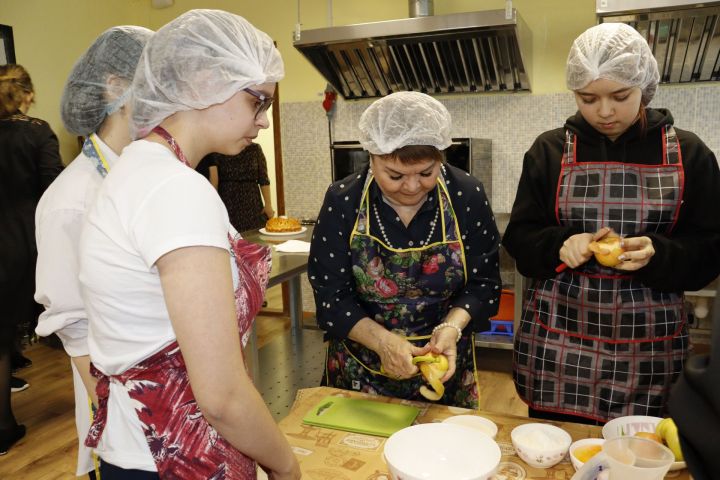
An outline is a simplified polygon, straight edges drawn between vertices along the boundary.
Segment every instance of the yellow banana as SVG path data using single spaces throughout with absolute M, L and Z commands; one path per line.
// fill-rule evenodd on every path
M 664 418 L 656 425 L 656 434 L 662 438 L 664 442 L 673 453 L 676 461 L 684 461 L 684 457 L 680 445 L 678 429 L 672 418 Z
M 447 359 L 443 354 L 437 355 L 431 353 L 426 355 L 415 357 L 413 359 L 413 364 L 419 364 L 419 368 L 423 376 L 433 389 L 432 391 L 424 385 L 420 387 L 419 392 L 427 399 L 433 401 L 439 400 L 444 395 L 444 385 L 440 380 L 445 374 L 449 367 Z

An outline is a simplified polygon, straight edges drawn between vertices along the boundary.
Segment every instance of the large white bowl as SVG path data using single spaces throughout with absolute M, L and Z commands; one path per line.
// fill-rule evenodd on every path
M 491 480 L 500 462 L 501 456 L 500 447 L 487 435 L 469 427 L 448 423 L 430 423 L 415 425 L 402 429 L 390 436 L 384 446 L 384 456 L 394 480 Z
M 602 433 L 603 437 L 608 440 L 621 436 L 632 436 L 641 431 L 650 432 L 654 433 L 656 425 L 660 422 L 661 418 L 652 416 L 626 416 L 612 419 L 603 426 Z M 674 461 L 670 468 L 670 472 L 686 468 L 686 462 L 682 461 Z
M 498 428 L 496 424 L 487 418 L 476 415 L 456 415 L 445 419 L 442 423 L 449 423 L 461 425 L 476 429 L 488 435 L 493 439 L 495 439 L 498 431 Z
M 572 442 L 572 438 L 567 432 L 560 428 L 552 425 L 539 423 L 529 423 L 515 427 L 511 432 L 511 437 L 512 443 L 519 457 L 529 465 L 538 468 L 548 468 L 557 464 L 565 457 Z M 547 446 L 540 446 L 523 441 L 528 435 L 545 438 L 549 437 L 552 443 Z

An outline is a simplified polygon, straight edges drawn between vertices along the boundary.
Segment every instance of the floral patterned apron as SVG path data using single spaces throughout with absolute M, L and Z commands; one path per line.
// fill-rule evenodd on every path
M 601 421 L 628 415 L 662 416 L 670 387 L 680 373 L 687 354 L 688 331 L 682 293 L 664 293 L 646 287 L 630 273 L 604 267 L 592 259 L 581 267 L 567 270 L 548 280 L 534 280 L 527 293 L 514 348 L 514 381 L 519 395 L 534 409 L 580 416 Z M 567 131 L 556 201 L 556 214 L 559 225 L 580 226 L 586 232 L 594 232 L 607 225 L 622 236 L 643 234 L 649 232 L 669 235 L 674 227 L 682 200 L 684 183 L 681 152 L 674 128 L 668 125 L 662 132 L 663 162 L 659 165 L 634 164 L 613 162 L 576 162 L 576 135 Z
M 96 449 L 106 423 L 110 381 L 120 383 L 126 388 L 129 396 L 138 406 L 136 410 L 160 478 L 171 480 L 198 478 L 217 480 L 256 480 L 256 462 L 231 445 L 208 423 L 199 408 L 192 392 L 184 360 L 176 340 L 160 351 L 119 375 L 105 375 L 92 365 L 91 372 L 98 380 L 97 391 L 99 405 L 85 444 Z M 235 294 L 238 328 L 244 347 L 247 342 L 254 319 L 261 307 L 271 268 L 271 249 L 243 240 L 238 233 L 234 237 L 228 234 L 232 256 L 238 268 L 238 280 Z M 185 157 L 174 142 L 169 142 L 181 162 Z
M 370 233 L 371 203 L 368 193 L 374 177 L 368 172 L 363 190 L 359 211 L 350 241 L 354 279 L 358 298 L 370 317 L 385 327 L 419 346 L 425 345 L 430 338 L 433 327 L 442 322 L 448 310 L 449 299 L 466 281 L 466 266 L 463 246 L 458 224 L 442 174 L 437 181 L 439 220 L 443 239 L 419 248 L 395 249 Z M 328 346 L 325 381 L 330 386 L 413 400 L 425 401 L 418 391 L 424 381 L 419 374 L 408 379 L 398 380 L 389 377 L 382 372 L 379 357 L 375 352 L 354 341 L 331 339 Z M 445 393 L 439 403 L 477 409 L 478 393 L 474 354 L 474 341 L 472 333 L 464 333 L 457 346 L 457 372 L 445 385 Z

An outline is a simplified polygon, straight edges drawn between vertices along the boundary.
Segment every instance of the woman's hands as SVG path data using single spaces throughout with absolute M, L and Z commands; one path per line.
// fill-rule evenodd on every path
M 623 254 L 618 257 L 622 262 L 615 266 L 616 269 L 626 271 L 635 271 L 647 265 L 655 253 L 652 241 L 649 237 L 645 236 L 638 237 L 624 238 L 622 241 L 622 245 L 625 250 Z
M 271 205 L 267 203 L 266 203 L 262 211 L 267 217 L 268 219 L 273 218 L 275 213 Z
M 293 457 L 292 467 L 289 471 L 285 472 L 280 472 L 274 471 L 263 466 L 260 467 L 265 471 L 269 480 L 297 480 L 301 478 L 301 472 L 297 460 Z
M 576 268 L 585 263 L 592 257 L 593 253 L 589 249 L 590 242 L 599 240 L 610 234 L 614 234 L 613 230 L 608 227 L 603 227 L 594 234 L 588 233 L 583 233 L 574 235 L 565 240 L 559 252 L 559 256 L 561 261 L 571 268 Z M 622 246 L 626 251 L 618 258 L 624 261 L 613 268 L 625 271 L 635 271 L 647 265 L 655 252 L 651 239 L 646 236 L 639 237 L 623 238 L 622 242 Z
M 446 327 L 437 330 L 432 336 L 429 343 L 427 345 L 432 353 L 445 355 L 448 360 L 448 369 L 444 376 L 439 380 L 444 383 L 452 377 L 456 371 L 457 345 L 458 338 L 456 329 L 450 327 Z
M 559 252 L 559 257 L 561 261 L 571 268 L 575 268 L 587 262 L 592 257 L 593 253 L 589 249 L 590 242 L 599 240 L 608 234 L 613 231 L 608 227 L 603 227 L 594 234 L 588 233 L 582 233 L 573 235 L 565 240 Z
M 430 346 L 420 347 L 416 347 L 404 338 L 392 332 L 388 331 L 380 340 L 376 352 L 379 355 L 384 372 L 390 377 L 398 380 L 408 378 L 414 375 L 418 372 L 418 367 L 412 363 L 413 357 L 423 355 L 430 351 Z

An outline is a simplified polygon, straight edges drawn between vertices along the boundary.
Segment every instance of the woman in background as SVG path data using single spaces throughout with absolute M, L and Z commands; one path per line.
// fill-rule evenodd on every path
M 574 41 L 567 60 L 567 85 L 574 93 L 579 111 L 560 128 L 543 133 L 525 155 L 522 174 L 503 243 L 522 274 L 532 279 L 515 342 L 514 379 L 518 393 L 530 407 L 530 416 L 568 421 L 603 422 L 625 415 L 663 416 L 670 388 L 680 372 L 688 352 L 687 316 L 684 308 L 683 291 L 700 289 L 717 276 L 720 269 L 720 218 L 715 210 L 720 203 L 720 174 L 715 156 L 694 133 L 674 128 L 672 116 L 668 110 L 647 108 L 660 81 L 656 62 L 646 40 L 629 25 L 609 23 L 590 28 Z M 614 234 L 621 236 L 625 250 L 615 268 L 603 266 L 594 259 L 589 242 Z
M 256 229 L 264 227 L 268 219 L 273 217 L 274 213 L 266 160 L 260 145 L 253 143 L 236 156 L 228 156 L 220 154 L 211 154 L 200 163 L 207 165 L 209 180 L 216 188 L 227 209 L 232 224 L 240 232 Z
M 92 479 L 96 473 L 91 450 L 83 445 L 92 419 L 87 395 L 95 396 L 95 382 L 90 373 L 87 339 L 88 321 L 80 290 L 79 276 L 79 241 L 83 223 L 104 178 L 116 162 L 123 148 L 130 143 L 128 102 L 131 94 L 130 87 L 143 47 L 152 34 L 147 28 L 132 26 L 112 27 L 102 33 L 76 62 L 66 82 L 61 101 L 61 116 L 65 127 L 69 132 L 86 138 L 82 151 L 47 190 L 39 202 L 36 214 L 36 234 L 38 254 L 35 299 L 46 308 L 40 316 L 36 332 L 41 336 L 57 334 L 71 359 L 75 396 L 76 425 L 79 440 L 77 476 L 89 473 Z
M 226 210 L 216 192 L 194 168 L 209 152 L 236 155 L 269 124 L 266 112 L 273 99 L 276 83 L 284 76 L 282 60 L 271 39 L 240 16 L 217 10 L 190 10 L 161 28 L 147 42 L 132 84 L 131 133 L 136 140 L 126 147 L 102 184 L 83 230 L 80 249 L 80 283 L 90 323 L 88 342 L 93 374 L 98 380 L 98 411 L 85 444 L 96 448 L 103 461 L 101 469 L 103 480 L 121 479 L 194 478 L 254 479 L 258 462 L 272 479 L 285 480 L 300 478 L 298 462 L 247 373 L 242 350 L 263 297 L 270 269 L 270 249 L 244 241 L 231 225 Z
M 10 64 L 0 66 L 0 304 L 3 310 L 0 320 L 0 455 L 4 455 L 14 443 L 24 436 L 26 427 L 17 424 L 11 408 L 10 393 L 27 388 L 28 383 L 11 375 L 11 358 L 17 342 L 18 326 L 22 324 L 30 324 L 34 327 L 37 305 L 33 299 L 36 255 L 34 224 L 35 209 L 42 194 L 63 169 L 59 153 L 57 138 L 46 121 L 28 116 L 27 112 L 35 98 L 33 84 L 27 71 L 20 65 Z

